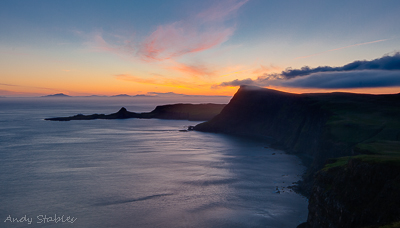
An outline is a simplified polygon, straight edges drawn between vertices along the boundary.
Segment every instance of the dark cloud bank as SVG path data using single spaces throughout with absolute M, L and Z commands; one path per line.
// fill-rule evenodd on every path
M 228 82 L 223 82 L 217 86 L 236 86 L 245 85 L 268 86 L 279 86 L 299 88 L 318 88 L 329 89 L 352 88 L 392 87 L 395 86 L 400 86 L 400 52 L 398 52 L 393 55 L 387 55 L 380 58 L 369 61 L 355 61 L 340 67 L 321 66 L 316 68 L 311 68 L 307 66 L 300 69 L 293 69 L 289 68 L 279 74 L 268 74 L 261 76 L 254 80 L 249 78 L 242 80 L 235 80 Z

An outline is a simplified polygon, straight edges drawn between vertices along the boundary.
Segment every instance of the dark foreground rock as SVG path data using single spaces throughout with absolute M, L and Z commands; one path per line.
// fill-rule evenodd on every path
M 107 114 L 98 114 L 86 115 L 80 114 L 68 117 L 63 117 L 47 118 L 44 120 L 55 121 L 85 120 L 104 119 L 119 119 L 138 118 L 151 119 L 149 118 L 166 119 L 185 120 L 200 121 L 204 121 L 209 120 L 218 114 L 222 110 L 225 105 L 223 104 L 174 104 L 170 105 L 166 105 L 158 106 L 152 111 L 147 113 L 140 113 L 130 112 L 126 110 L 123 106 L 118 112 L 106 115 Z
M 377 227 L 391 223 L 396 221 L 400 221 L 400 166 L 389 160 L 385 162 L 379 162 L 363 161 L 359 159 L 349 159 L 348 163 L 343 166 L 323 169 L 316 174 L 313 190 L 309 200 L 309 210 L 308 227 L 313 228 L 360 228 L 372 226 Z

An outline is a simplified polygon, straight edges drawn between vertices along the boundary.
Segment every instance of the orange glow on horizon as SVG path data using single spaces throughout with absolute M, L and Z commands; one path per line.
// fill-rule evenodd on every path
M 113 83 L 106 82 L 88 83 L 69 83 L 52 85 L 51 83 L 40 83 L 41 86 L 33 86 L 9 84 L 0 84 L 0 96 L 39 96 L 58 93 L 63 93 L 67 95 L 76 96 L 101 95 L 110 96 L 120 94 L 136 95 L 141 94 L 146 94 L 152 92 L 166 93 L 171 92 L 178 94 L 214 96 L 233 96 L 240 87 L 225 87 L 211 88 L 213 84 L 208 83 L 200 84 L 190 83 L 174 79 L 168 79 L 156 77 L 146 79 L 122 74 L 114 76 L 119 80 L 112 80 Z M 395 94 L 400 93 L 400 87 L 370 88 L 344 89 L 321 89 L 299 88 L 293 88 L 274 86 L 270 86 L 265 88 L 267 88 L 285 92 L 298 94 L 309 93 L 320 93 L 343 92 L 369 94 Z M 73 90 L 68 89 L 73 87 Z
M 344 89 L 321 89 L 299 88 L 292 88 L 284 87 L 272 86 L 268 86 L 270 87 L 265 87 L 267 88 L 276 90 L 284 92 L 299 94 L 312 93 L 322 93 L 343 92 L 349 93 L 368 94 L 396 94 L 400 93 L 400 87 L 390 87 L 370 88 L 366 88 Z

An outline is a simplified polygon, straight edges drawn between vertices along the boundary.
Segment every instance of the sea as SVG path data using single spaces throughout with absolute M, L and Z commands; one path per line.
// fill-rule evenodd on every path
M 115 98 L 109 97 L 87 98 L 71 98 L 0 98 L 0 227 L 74 227 L 97 228 L 101 227 L 174 228 L 233 228 L 237 227 L 294 228 L 307 219 L 307 199 L 290 189 L 306 170 L 297 157 L 272 148 L 265 142 L 226 135 L 182 130 L 201 122 L 180 120 L 140 119 L 58 121 L 45 121 L 44 118 L 98 113 L 111 114 L 124 107 L 130 111 L 143 112 L 151 111 L 157 105 L 177 103 L 229 103 L 228 97 L 203 98 L 199 97 L 169 98 Z

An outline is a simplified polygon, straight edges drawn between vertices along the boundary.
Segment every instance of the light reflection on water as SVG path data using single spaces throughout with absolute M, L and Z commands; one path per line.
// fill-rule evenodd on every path
M 42 121 L 43 113 L 54 113 L 54 105 L 50 104 L 39 109 L 32 106 L 31 112 L 15 108 L 16 115 L 11 115 L 13 105 L 0 112 L 3 121 L 0 127 L 0 184 L 0 212 L 1 226 L 10 227 L 145 227 L 294 227 L 307 218 L 307 202 L 303 197 L 284 189 L 298 179 L 304 168 L 296 157 L 264 147 L 264 143 L 216 134 L 193 132 L 179 132 L 184 126 L 193 125 L 199 122 L 164 120 L 145 120 L 139 119 L 56 122 Z M 55 212 L 59 216 L 63 215 L 78 218 L 73 224 L 52 222 L 36 224 L 38 215 L 54 216 Z M 33 224 L 3 222 L 8 216 L 19 217 L 26 215 L 33 218 Z M 276 187 L 280 188 L 281 194 L 275 193 Z M 85 104 L 89 112 L 93 107 Z

